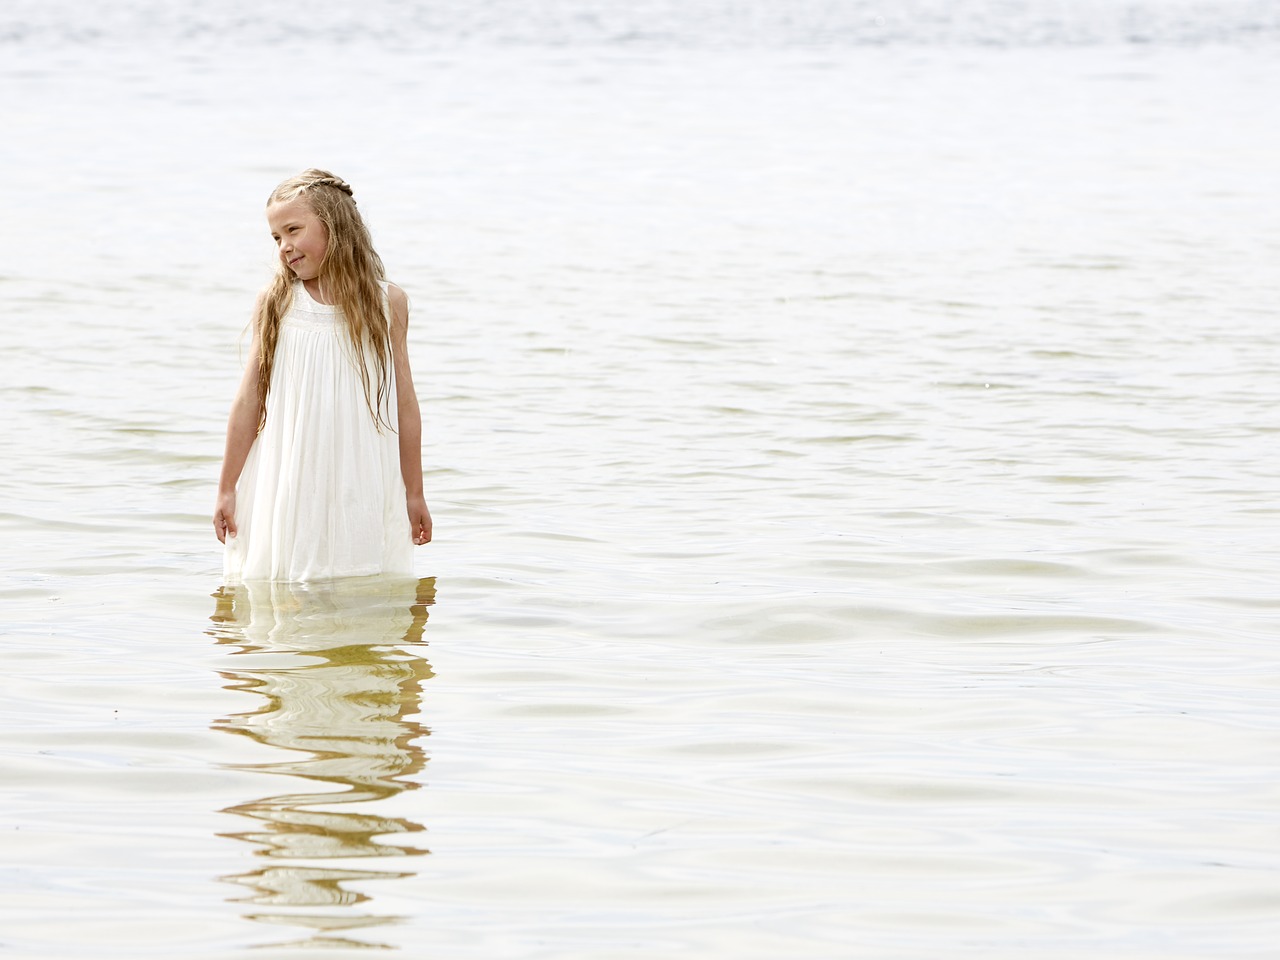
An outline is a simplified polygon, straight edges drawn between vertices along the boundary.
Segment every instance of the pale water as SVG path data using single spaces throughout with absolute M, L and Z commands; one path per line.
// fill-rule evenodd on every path
M 9 3 L 0 17 L 1 378 L 0 957 L 355 957 L 382 946 L 412 958 L 1152 958 L 1280 957 L 1280 557 L 1277 550 L 1280 243 L 1280 13 L 1274 3 L 539 3 L 311 3 L 302 8 L 63 3 Z M 438 528 L 411 581 L 224 590 L 208 515 L 247 311 L 272 262 L 261 206 L 275 182 L 313 163 L 351 180 L 393 277 L 414 299 L 411 349 L 426 421 L 428 490 Z

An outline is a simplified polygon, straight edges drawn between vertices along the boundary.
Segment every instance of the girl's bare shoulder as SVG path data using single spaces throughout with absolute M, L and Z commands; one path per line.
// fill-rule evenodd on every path
M 407 303 L 407 295 L 401 287 L 395 283 L 388 280 L 386 283 L 388 298 L 394 302 L 398 301 L 402 303 Z
M 402 288 L 393 282 L 387 281 L 387 295 L 393 320 L 399 323 L 407 323 L 409 308 L 409 303 L 407 295 Z

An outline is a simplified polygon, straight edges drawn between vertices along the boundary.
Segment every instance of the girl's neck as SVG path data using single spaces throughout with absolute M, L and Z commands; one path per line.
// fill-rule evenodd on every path
M 326 296 L 323 292 L 319 278 L 313 278 L 302 281 L 305 290 L 312 299 L 319 303 L 327 305 L 332 305 L 331 301 Z

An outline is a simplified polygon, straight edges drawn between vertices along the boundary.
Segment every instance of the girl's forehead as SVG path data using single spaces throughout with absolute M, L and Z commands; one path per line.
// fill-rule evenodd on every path
M 292 200 L 272 203 L 267 206 L 266 211 L 268 222 L 273 225 L 291 220 L 305 220 L 316 216 L 309 205 L 301 198 L 296 198 Z

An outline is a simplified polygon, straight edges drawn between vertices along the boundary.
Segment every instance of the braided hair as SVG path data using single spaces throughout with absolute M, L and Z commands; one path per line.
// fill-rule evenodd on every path
M 313 187 L 328 186 L 333 187 L 343 192 L 354 200 L 353 191 L 350 185 L 344 180 L 326 172 L 313 168 L 306 171 L 295 180 L 308 179 L 304 187 Z

